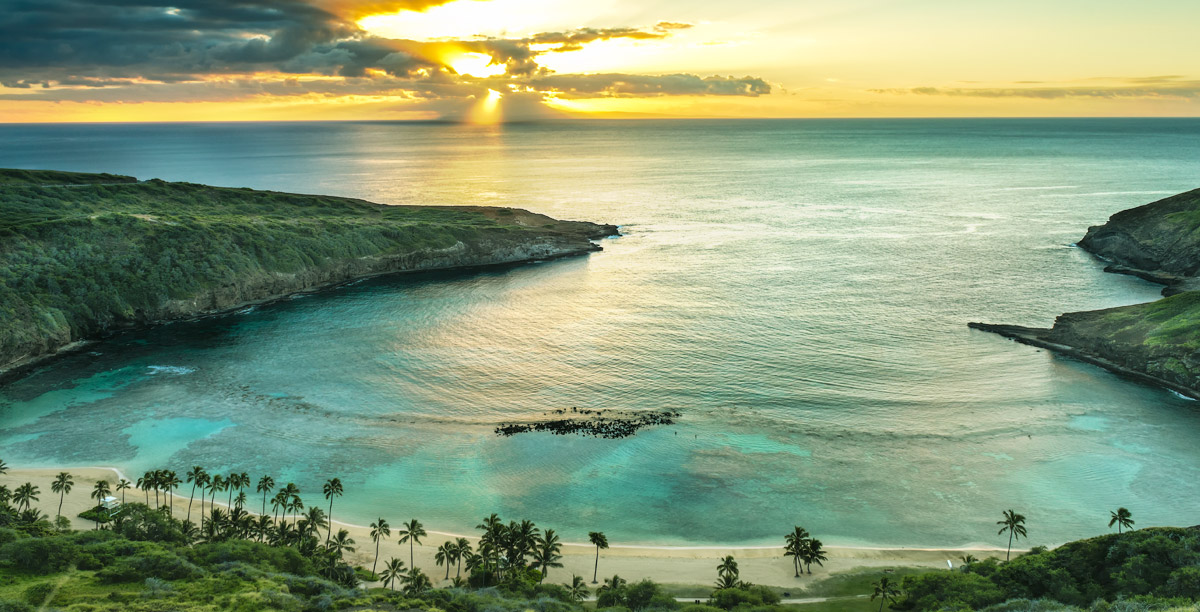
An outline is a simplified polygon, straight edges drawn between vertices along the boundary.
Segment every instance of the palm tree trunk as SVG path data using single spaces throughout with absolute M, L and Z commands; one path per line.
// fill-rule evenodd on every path
M 1008 561 L 1010 557 L 1011 553 L 1011 546 L 1012 542 L 1013 534 L 1012 530 L 1010 530 L 1010 538 L 1008 546 L 1008 551 L 1006 554 L 1006 561 Z
M 262 514 L 265 515 L 266 494 L 266 490 L 264 490 L 263 493 Z
M 332 513 L 333 499 L 331 495 L 328 517 L 327 537 L 326 542 L 326 546 L 329 543 L 332 526 Z
M 60 504 L 58 508 L 58 511 L 57 516 L 61 516 L 61 510 L 63 502 L 63 499 L 65 495 L 65 491 L 62 493 L 60 493 Z
M 379 551 L 379 541 L 377 538 L 376 543 L 376 551 L 375 560 L 372 567 L 372 574 L 375 574 L 378 559 Z
M 197 484 L 193 483 L 193 487 L 189 501 L 187 517 L 187 521 L 190 522 L 190 516 L 192 503 L 194 500 L 194 496 L 196 485 Z
M 882 608 L 886 599 L 886 598 L 881 597 L 881 603 L 879 608 L 879 612 L 882 612 Z
M 800 577 L 799 569 L 799 565 L 798 558 L 794 557 L 793 560 L 794 567 L 795 571 L 795 576 L 793 577 Z
M 462 562 L 462 558 L 460 557 L 457 564 L 456 574 L 456 578 L 459 578 L 461 575 Z
M 595 584 L 597 583 L 598 569 L 598 558 L 600 549 L 598 545 L 596 548 L 596 553 L 594 571 L 594 575 L 592 583 Z
M 415 564 L 413 554 L 413 538 L 410 537 L 409 541 L 410 543 L 410 568 L 415 568 Z
M 450 567 L 450 563 L 447 563 L 446 566 L 446 573 L 444 579 L 444 580 L 448 580 L 448 576 Z

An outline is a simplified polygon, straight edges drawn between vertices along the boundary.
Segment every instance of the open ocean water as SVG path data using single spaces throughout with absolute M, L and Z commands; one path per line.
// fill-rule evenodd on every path
M 620 223 L 625 236 L 604 241 L 601 254 L 523 267 L 378 279 L 228 316 L 119 335 L 0 389 L 0 456 L 11 465 L 118 465 L 130 475 L 158 467 L 245 471 L 298 482 L 309 505 L 317 504 L 322 480 L 338 475 L 347 488 L 334 516 L 351 522 L 418 517 L 430 528 L 463 533 L 492 511 L 556 528 L 571 542 L 602 529 L 614 544 L 776 544 L 797 523 L 832 545 L 1002 545 L 994 523 L 1010 507 L 1027 515 L 1031 545 L 1057 543 L 1106 531 L 1109 510 L 1126 505 L 1141 526 L 1200 524 L 1200 404 L 965 326 L 972 320 L 1048 326 L 1058 313 L 1154 300 L 1161 288 L 1131 277 L 1103 274 L 1102 264 L 1070 244 L 1117 211 L 1200 186 L 1200 120 L 1019 120 L 605 121 L 493 126 L 391 123 L 0 126 L 0 166 L 122 173 L 150 178 L 357 197 L 392 204 L 474 204 L 516 206 L 558 217 Z M 568 408 L 682 411 L 680 422 L 618 440 L 531 434 L 502 439 L 491 432 L 497 423 Z

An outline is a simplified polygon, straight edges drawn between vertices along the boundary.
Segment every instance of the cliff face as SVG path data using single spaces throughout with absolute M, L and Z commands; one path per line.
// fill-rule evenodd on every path
M 1067 313 L 1059 316 L 1050 329 L 974 323 L 970 327 L 1001 334 L 1021 342 L 1046 348 L 1093 363 L 1144 382 L 1160 385 L 1200 400 L 1200 291 L 1194 290 L 1200 268 L 1200 190 L 1195 190 L 1150 204 L 1114 214 L 1106 224 L 1090 228 L 1079 246 L 1113 263 L 1107 271 L 1131 274 L 1168 285 L 1164 293 L 1171 296 L 1155 302 L 1095 311 Z
M 0 170 L 0 373 L 58 351 L 69 344 L 118 329 L 207 315 L 379 274 L 518 263 L 587 253 L 601 249 L 591 240 L 617 234 L 616 226 L 558 220 L 519 209 L 471 207 L 389 207 L 357 200 L 152 181 L 141 183 L 124 176 Z
M 1187 285 L 1187 280 L 1200 274 L 1200 188 L 1115 214 L 1103 225 L 1091 227 L 1078 246 L 1115 264 L 1109 271 L 1132 274 L 1171 286 Z

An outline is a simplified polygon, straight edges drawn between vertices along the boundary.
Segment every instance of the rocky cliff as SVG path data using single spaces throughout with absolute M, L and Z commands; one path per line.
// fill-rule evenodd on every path
M 1160 201 L 1117 213 L 1106 224 L 1090 228 L 1078 245 L 1111 263 L 1107 271 L 1130 274 L 1167 285 L 1164 291 L 1169 297 L 1155 302 L 1095 311 L 1066 313 L 1057 318 L 1052 328 L 1030 328 L 1018 326 L 970 323 L 970 327 L 1000 334 L 1024 343 L 1042 347 L 1101 366 L 1143 382 L 1163 386 L 1185 395 L 1200 399 L 1200 293 L 1196 278 L 1200 270 L 1200 190 L 1192 190 Z
M 153 181 L 139 182 L 129 177 L 43 171 L 0 170 L 0 375 L 79 342 L 119 329 L 207 315 L 380 274 L 518 263 L 600 251 L 592 240 L 617 234 L 616 226 L 560 220 L 512 208 L 387 206 L 358 200 Z

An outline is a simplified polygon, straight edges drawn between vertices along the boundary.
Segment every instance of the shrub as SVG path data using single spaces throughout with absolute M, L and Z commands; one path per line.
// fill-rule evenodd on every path
M 964 607 L 978 609 L 1001 602 L 1005 599 L 1003 592 L 995 583 L 985 577 L 972 573 L 965 573 L 942 571 L 906 576 L 901 580 L 901 588 L 906 596 L 902 602 L 904 609 L 927 610 L 955 609 Z
M 25 602 L 31 605 L 39 606 L 55 591 L 55 586 L 51 583 L 37 583 L 28 587 L 22 592 L 22 596 Z
M 0 561 L 24 571 L 39 573 L 51 573 L 64 570 L 72 563 L 78 552 L 77 547 L 61 538 L 42 537 L 16 540 L 0 547 Z

